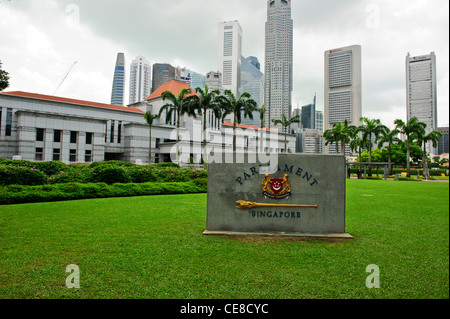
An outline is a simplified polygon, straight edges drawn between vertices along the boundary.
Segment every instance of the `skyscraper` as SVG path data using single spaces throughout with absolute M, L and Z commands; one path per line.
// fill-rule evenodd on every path
M 133 61 L 130 68 L 130 86 L 129 103 L 132 104 L 143 101 L 151 94 L 151 65 L 148 60 L 144 57 L 138 55 Z
M 225 22 L 219 23 L 218 60 L 218 70 L 222 75 L 222 83 L 224 90 L 231 90 L 234 95 L 238 98 L 240 94 L 241 80 L 241 68 L 242 46 L 242 29 L 238 21 L 232 21 L 230 22 Z
M 282 114 L 289 116 L 292 110 L 293 70 L 293 21 L 291 18 L 291 0 L 267 0 L 267 21 L 265 27 L 265 97 L 264 99 L 267 109 L 265 122 L 267 127 L 282 129 L 273 125 L 273 120 L 280 119 Z
M 118 53 L 116 62 L 112 88 L 111 103 L 113 105 L 124 105 L 124 99 L 125 77 L 125 58 L 123 53 Z
M 316 129 L 316 97 L 314 97 L 314 102 L 311 104 L 302 107 L 301 114 L 301 121 L 303 128 L 314 129 Z
M 357 126 L 361 125 L 362 109 L 362 76 L 361 53 L 361 46 L 357 45 L 351 46 L 325 51 L 325 62 L 324 123 L 324 131 L 332 128 L 334 124 L 348 120 L 349 125 Z M 326 146 L 326 153 L 335 153 L 335 144 Z M 348 145 L 345 153 L 349 153 Z
M 427 123 L 426 132 L 427 134 L 432 131 L 438 129 L 437 116 L 437 96 L 436 73 L 436 57 L 434 52 L 432 52 L 428 55 L 412 57 L 408 54 L 406 58 L 407 100 L 407 118 L 408 120 L 413 117 L 417 117 L 422 122 Z M 434 152 L 431 141 L 427 146 L 427 152 L 436 153 Z
M 257 67 L 259 64 L 257 57 L 252 57 L 246 58 L 242 57 L 241 81 L 242 85 L 242 92 L 240 93 L 246 92 L 250 94 L 252 99 L 257 102 L 257 107 L 259 108 L 263 105 L 264 91 L 264 75 Z M 261 123 L 260 118 L 259 111 L 255 111 L 253 114 L 253 121 L 249 118 L 241 117 L 241 124 L 251 125 L 259 127 Z
M 169 64 L 163 64 L 157 63 L 153 65 L 152 90 L 152 93 L 156 91 L 160 86 L 169 81 L 174 80 L 175 80 L 176 68 Z

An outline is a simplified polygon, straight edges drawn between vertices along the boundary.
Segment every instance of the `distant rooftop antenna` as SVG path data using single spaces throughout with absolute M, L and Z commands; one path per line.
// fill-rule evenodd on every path
M 65 74 L 62 80 L 57 88 L 53 94 L 53 96 L 54 96 L 60 87 L 67 77 L 68 75 L 71 71 L 77 62 L 76 60 L 69 68 Z

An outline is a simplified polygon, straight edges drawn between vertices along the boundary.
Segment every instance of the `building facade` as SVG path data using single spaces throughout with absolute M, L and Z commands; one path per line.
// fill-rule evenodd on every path
M 118 53 L 114 73 L 112 90 L 111 101 L 111 105 L 116 105 L 123 106 L 124 104 L 125 81 L 125 57 L 123 53 Z
M 144 101 L 151 93 L 151 64 L 145 57 L 139 56 L 132 61 L 130 69 L 130 83 L 129 104 L 135 104 L 133 103 Z
M 449 127 L 440 127 L 439 126 L 438 131 L 442 133 L 443 135 L 440 139 L 439 137 L 437 153 L 434 155 L 441 155 L 447 153 L 449 153 Z
M 257 57 L 252 57 L 246 58 L 242 57 L 241 82 L 242 93 L 246 92 L 250 94 L 252 99 L 256 101 L 258 108 L 261 108 L 264 103 L 264 75 L 257 67 L 259 64 Z M 260 113 L 256 110 L 253 114 L 253 119 L 241 117 L 241 123 L 249 125 L 260 126 Z
M 325 61 L 324 118 L 324 131 L 330 129 L 337 123 L 348 121 L 350 125 L 357 126 L 361 126 L 362 108 L 362 74 L 361 51 L 361 46 L 357 45 L 345 47 L 325 51 Z M 330 154 L 335 154 L 335 145 L 331 144 L 326 147 L 325 153 Z M 350 153 L 350 147 L 346 146 L 346 154 Z
M 176 72 L 176 68 L 169 64 L 163 64 L 157 63 L 153 65 L 152 87 L 152 93 L 154 92 L 165 83 L 169 81 L 175 80 Z
M 206 74 L 205 84 L 209 87 L 210 91 L 213 90 L 219 90 L 222 94 L 224 91 L 222 83 L 222 73 L 218 72 L 211 71 Z
M 219 23 L 218 55 L 218 70 L 222 75 L 222 84 L 224 90 L 230 90 L 237 98 L 241 94 L 241 68 L 242 46 L 242 29 L 238 21 L 231 21 L 229 22 L 225 22 Z
M 267 0 L 267 21 L 265 27 L 265 96 L 264 100 L 267 108 L 266 118 L 265 122 L 267 127 L 281 129 L 281 127 L 273 125 L 273 120 L 280 119 L 282 114 L 289 116 L 292 111 L 293 70 L 293 21 L 291 18 L 291 0 Z
M 427 134 L 432 131 L 438 129 L 437 114 L 437 91 L 436 68 L 436 56 L 434 52 L 432 52 L 428 55 L 426 55 L 411 57 L 409 53 L 406 58 L 406 72 L 407 104 L 407 120 L 411 119 L 412 117 L 416 117 L 427 125 L 426 130 Z M 433 155 L 437 150 L 433 149 L 431 141 L 427 146 L 427 148 Z

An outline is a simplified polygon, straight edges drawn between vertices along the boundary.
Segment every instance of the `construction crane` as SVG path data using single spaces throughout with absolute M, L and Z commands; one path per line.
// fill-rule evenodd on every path
M 53 96 L 55 95 L 58 90 L 69 74 L 75 65 L 76 63 L 77 65 L 77 61 L 75 61 L 69 68 L 65 74 L 64 77 L 57 88 L 53 94 Z

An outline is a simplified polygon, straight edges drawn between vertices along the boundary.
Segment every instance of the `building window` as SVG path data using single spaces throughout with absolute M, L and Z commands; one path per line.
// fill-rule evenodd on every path
M 92 151 L 90 150 L 86 150 L 85 153 L 85 162 L 88 163 L 92 162 Z
M 115 121 L 113 120 L 111 120 L 110 133 L 110 143 L 114 143 L 114 139 L 115 127 Z
M 86 133 L 86 143 L 87 145 L 91 145 L 93 140 L 93 133 Z
M 7 108 L 6 120 L 5 135 L 7 136 L 11 136 L 12 128 L 12 108 Z
M 77 154 L 77 150 L 75 149 L 70 149 L 70 153 L 69 160 L 71 162 L 76 162 Z
M 54 130 L 54 137 L 53 141 L 56 143 L 60 143 L 61 141 L 62 131 L 60 130 Z
M 2 109 L 0 106 L 0 136 L 1 134 L 1 127 L 2 113 Z
M 70 143 L 75 144 L 77 143 L 78 136 L 78 132 L 74 131 L 71 131 L 70 134 Z
M 53 161 L 60 161 L 60 154 L 61 150 L 57 148 L 54 148 L 53 151 Z
M 122 141 L 121 142 L 122 138 L 122 121 L 119 121 L 118 124 L 118 133 L 117 142 L 120 144 Z
M 36 141 L 44 141 L 44 129 L 40 128 L 37 128 L 36 131 Z
M 43 159 L 43 148 L 36 148 L 35 151 L 35 160 L 38 161 L 42 161 Z

